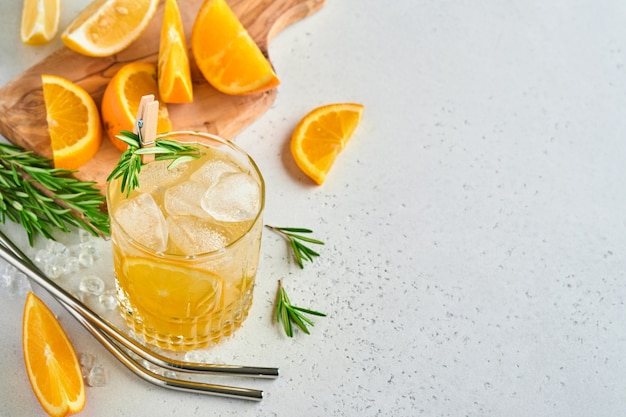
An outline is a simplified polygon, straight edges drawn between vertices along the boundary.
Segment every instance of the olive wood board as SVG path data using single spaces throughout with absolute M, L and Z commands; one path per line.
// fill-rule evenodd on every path
M 115 73 L 126 63 L 137 61 L 156 62 L 158 58 L 159 41 L 164 4 L 162 0 L 155 15 L 142 35 L 126 49 L 113 56 L 101 58 L 86 57 L 63 46 L 0 89 L 0 133 L 11 142 L 44 157 L 51 158 L 52 154 L 47 126 L 41 79 L 43 73 L 61 76 L 83 87 L 99 106 L 106 86 Z M 252 123 L 270 107 L 276 96 L 276 89 L 261 93 L 242 96 L 234 96 L 221 93 L 208 84 L 196 66 L 190 52 L 194 97 L 193 103 L 167 105 L 174 129 L 188 129 L 208 132 L 230 139 Z M 281 30 L 323 8 L 325 0 L 226 0 L 229 5 L 263 52 L 267 57 L 269 43 Z M 94 158 L 73 174 L 77 179 L 94 182 L 102 190 L 109 174 L 119 159 L 120 153 L 103 133 L 102 145 Z M 204 0 L 178 0 L 183 24 L 188 44 L 195 17 Z

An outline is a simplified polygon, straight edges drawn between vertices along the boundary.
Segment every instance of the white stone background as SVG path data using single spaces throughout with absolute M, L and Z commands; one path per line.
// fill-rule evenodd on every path
M 626 3 L 620 0 L 395 1 L 330 0 L 320 12 L 285 30 L 273 42 L 269 52 L 282 82 L 274 106 L 234 140 L 258 161 L 267 183 L 266 223 L 309 227 L 327 244 L 316 261 L 301 272 L 290 260 L 283 240 L 265 232 L 254 307 L 242 330 L 214 350 L 216 361 L 280 367 L 282 375 L 277 381 L 214 380 L 263 388 L 268 394 L 261 404 L 168 391 L 141 381 L 122 367 L 52 299 L 36 289 L 59 316 L 78 351 L 94 353 L 110 372 L 108 386 L 88 388 L 85 416 L 292 416 L 623 416 L 626 409 L 626 326 L 624 319 L 626 292 L 626 24 Z M 314 106 L 350 100 L 366 105 L 362 123 L 323 186 L 315 187 L 297 169 L 288 152 L 288 139 L 297 121 Z M 1 416 L 44 416 L 30 389 L 23 366 L 20 335 L 23 299 L 0 292 L 3 313 L 0 317 Z M 20 0 L 0 4 L 0 84 L 4 85 L 61 45 L 59 41 L 40 49 L 19 44 Z M 292 299 L 330 314 L 317 322 L 312 334 L 286 338 L 271 318 L 277 279 L 284 278 Z M 84 0 L 63 0 L 62 26 L 88 2 Z

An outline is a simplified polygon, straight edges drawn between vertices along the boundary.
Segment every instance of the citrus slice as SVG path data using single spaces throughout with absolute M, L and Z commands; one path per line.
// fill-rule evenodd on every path
M 23 7 L 21 25 L 21 41 L 26 44 L 33 45 L 39 45 L 47 43 L 51 41 L 58 31 L 60 16 L 60 0 L 24 0 Z
M 192 53 L 198 66 L 206 80 L 218 90 L 227 94 L 239 95 L 262 92 L 275 88 L 279 85 L 279 81 L 270 63 L 225 1 L 226 0 L 206 0 L 202 5 L 197 15 L 192 29 L 191 44 Z
M 77 169 L 90 160 L 97 152 L 101 143 L 102 129 L 99 112 L 93 99 L 82 87 L 64 78 L 58 76 L 42 74 L 43 91 L 47 121 L 55 167 L 71 170 Z
M 221 277 L 205 270 L 197 269 L 160 260 L 156 262 L 141 257 L 129 257 L 124 262 L 124 272 L 125 278 L 129 282 L 124 282 L 124 286 L 133 302 L 145 315 L 166 321 L 203 317 L 221 307 L 223 287 L 223 281 Z
M 132 131 L 135 123 L 140 101 L 142 96 L 152 94 L 159 102 L 159 107 L 157 127 L 157 133 L 167 132 L 173 129 L 166 106 L 159 98 L 157 80 L 157 70 L 155 64 L 140 62 L 133 62 L 123 66 L 113 77 L 109 82 L 105 90 L 101 104 L 101 111 L 104 128 L 109 138 L 118 149 L 122 151 L 126 150 L 127 144 L 115 137 L 122 130 Z
M 22 327 L 22 339 L 24 359 L 26 371 L 34 392 L 41 405 L 50 416 L 64 416 L 81 411 L 84 407 L 86 400 L 84 383 L 79 362 L 72 344 L 61 325 L 52 312 L 37 296 L 30 292 L 26 298 Z
M 158 59 L 158 84 L 160 95 L 163 101 L 167 103 L 185 103 L 192 102 L 193 98 L 193 94 L 188 52 L 179 9 L 176 0 L 166 0 L 163 21 L 161 29 L 160 45 Z
M 299 168 L 317 184 L 321 185 L 332 167 L 338 154 L 342 151 L 360 122 L 364 105 L 352 103 L 338 103 L 319 107 L 311 111 L 300 121 L 292 135 L 291 142 L 291 152 Z
M 61 34 L 61 40 L 68 48 L 85 55 L 95 57 L 109 56 L 118 53 L 127 47 L 141 35 L 155 14 L 159 0 L 94 0 L 77 15 Z

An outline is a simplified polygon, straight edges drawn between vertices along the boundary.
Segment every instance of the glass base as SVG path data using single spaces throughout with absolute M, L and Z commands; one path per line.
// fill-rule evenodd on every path
M 147 343 L 163 349 L 175 351 L 186 351 L 207 348 L 232 335 L 242 324 L 247 317 L 253 298 L 252 287 L 247 291 L 243 298 L 233 305 L 222 309 L 219 314 L 211 314 L 206 317 L 200 317 L 193 319 L 181 319 L 171 318 L 167 320 L 158 317 L 148 316 L 142 316 L 140 312 L 133 308 L 124 291 L 117 286 L 117 297 L 121 315 L 130 329 L 138 336 L 143 338 Z M 166 331 L 158 330 L 157 327 Z

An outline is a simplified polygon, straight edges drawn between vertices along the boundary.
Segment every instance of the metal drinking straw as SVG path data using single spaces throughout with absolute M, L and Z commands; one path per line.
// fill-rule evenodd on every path
M 47 278 L 31 260 L 0 230 L 0 256 L 49 293 L 124 365 L 141 378 L 153 384 L 169 389 L 257 401 L 263 399 L 263 391 L 259 390 L 212 384 L 162 375 L 148 369 L 132 356 L 133 354 L 163 370 L 170 370 L 190 376 L 195 376 L 211 374 L 275 379 L 279 374 L 279 368 L 197 363 L 190 363 L 169 358 L 150 351 L 135 341 L 127 337 L 87 307 L 73 298 L 68 292 Z

